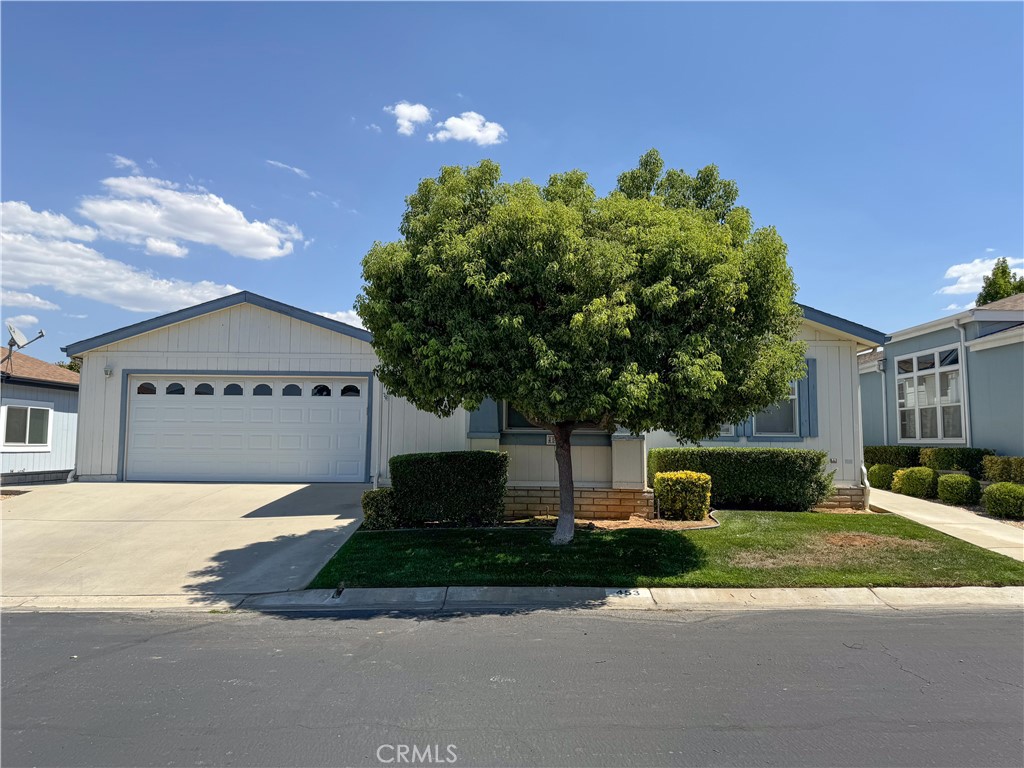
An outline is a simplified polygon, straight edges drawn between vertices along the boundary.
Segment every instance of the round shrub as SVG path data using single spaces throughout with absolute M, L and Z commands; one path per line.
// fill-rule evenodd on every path
M 972 477 L 964 475 L 951 474 L 940 476 L 938 480 L 938 497 L 941 501 L 955 505 L 975 505 L 979 502 L 981 495 L 980 483 Z
M 689 471 L 656 473 L 654 480 L 654 490 L 662 516 L 668 519 L 703 520 L 710 510 L 711 486 L 711 478 L 708 474 Z
M 919 498 L 937 498 L 938 474 L 934 470 L 924 467 L 915 467 L 899 470 L 894 475 L 892 488 L 895 492 Z
M 871 487 L 883 490 L 892 490 L 893 476 L 897 469 L 893 465 L 885 464 L 877 464 L 868 469 L 868 481 Z
M 1006 482 L 1002 482 L 987 486 L 982 495 L 982 505 L 989 514 L 998 517 L 1012 519 L 1024 519 L 1024 485 Z
M 388 530 L 403 527 L 395 501 L 393 489 L 388 487 L 365 491 L 361 498 L 363 513 L 363 522 L 361 527 L 366 530 Z

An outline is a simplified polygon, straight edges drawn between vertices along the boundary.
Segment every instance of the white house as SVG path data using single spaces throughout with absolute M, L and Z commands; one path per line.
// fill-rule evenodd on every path
M 420 411 L 401 398 L 385 394 L 373 373 L 377 360 L 367 331 L 244 291 L 66 346 L 68 355 L 82 360 L 80 421 L 76 473 L 80 480 L 117 481 L 343 482 L 388 484 L 388 458 L 401 453 L 474 449 L 502 450 L 510 454 L 510 505 L 557 507 L 554 450 L 545 433 L 529 425 L 504 405 L 490 402 L 471 414 L 461 410 L 444 420 Z M 828 450 L 838 484 L 860 489 L 861 440 L 856 351 L 881 343 L 881 333 L 806 307 L 802 337 L 809 341 L 809 378 L 794 385 L 793 399 L 721 438 L 729 444 L 806 446 Z M 583 514 L 619 514 L 649 501 L 645 489 L 646 448 L 675 443 L 665 432 L 641 436 L 581 431 L 573 436 L 574 473 Z

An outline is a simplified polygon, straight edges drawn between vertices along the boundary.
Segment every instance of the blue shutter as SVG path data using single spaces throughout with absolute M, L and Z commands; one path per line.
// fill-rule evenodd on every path
M 798 406 L 800 417 L 800 437 L 818 437 L 816 362 L 816 358 L 806 358 L 807 372 L 806 377 L 798 381 Z
M 741 424 L 737 426 L 737 434 L 748 437 L 748 438 L 753 436 L 753 417 L 750 417 Z

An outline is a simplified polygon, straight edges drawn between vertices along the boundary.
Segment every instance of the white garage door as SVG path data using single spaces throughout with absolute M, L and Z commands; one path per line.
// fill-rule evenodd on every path
M 242 377 L 170 377 L 132 376 L 129 380 L 128 432 L 125 465 L 125 479 L 139 481 L 366 482 L 368 381 L 364 378 Z

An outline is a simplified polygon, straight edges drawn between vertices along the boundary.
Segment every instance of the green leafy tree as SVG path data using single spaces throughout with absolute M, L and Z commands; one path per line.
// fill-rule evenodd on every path
M 355 304 L 379 355 L 378 375 L 388 390 L 441 417 L 461 407 L 473 410 L 486 398 L 506 401 L 533 424 L 554 434 L 560 490 L 560 512 L 553 543 L 570 542 L 575 527 L 570 437 L 582 422 L 639 433 L 658 428 L 668 430 L 685 442 L 717 435 L 721 423 L 736 423 L 785 397 L 791 380 L 803 375 L 804 345 L 793 340 L 801 319 L 785 244 L 773 227 L 753 229 L 749 210 L 734 206 L 738 189 L 711 165 L 691 177 L 680 170 L 663 173 L 661 156 L 653 150 L 642 157 L 638 168 L 621 175 L 617 190 L 599 198 L 580 170 L 553 175 L 543 188 L 527 180 L 504 184 L 497 164 L 486 160 L 472 167 L 444 167 L 437 178 L 425 179 L 408 199 L 397 242 L 375 243 L 363 260 L 364 289 Z
M 79 359 L 73 358 L 65 361 L 59 361 L 54 364 L 60 367 L 80 374 L 81 363 Z
M 993 268 L 992 273 L 983 279 L 983 286 L 976 299 L 975 304 L 980 306 L 1024 292 L 1024 275 L 1018 275 L 1012 272 L 1006 258 L 998 258 Z

